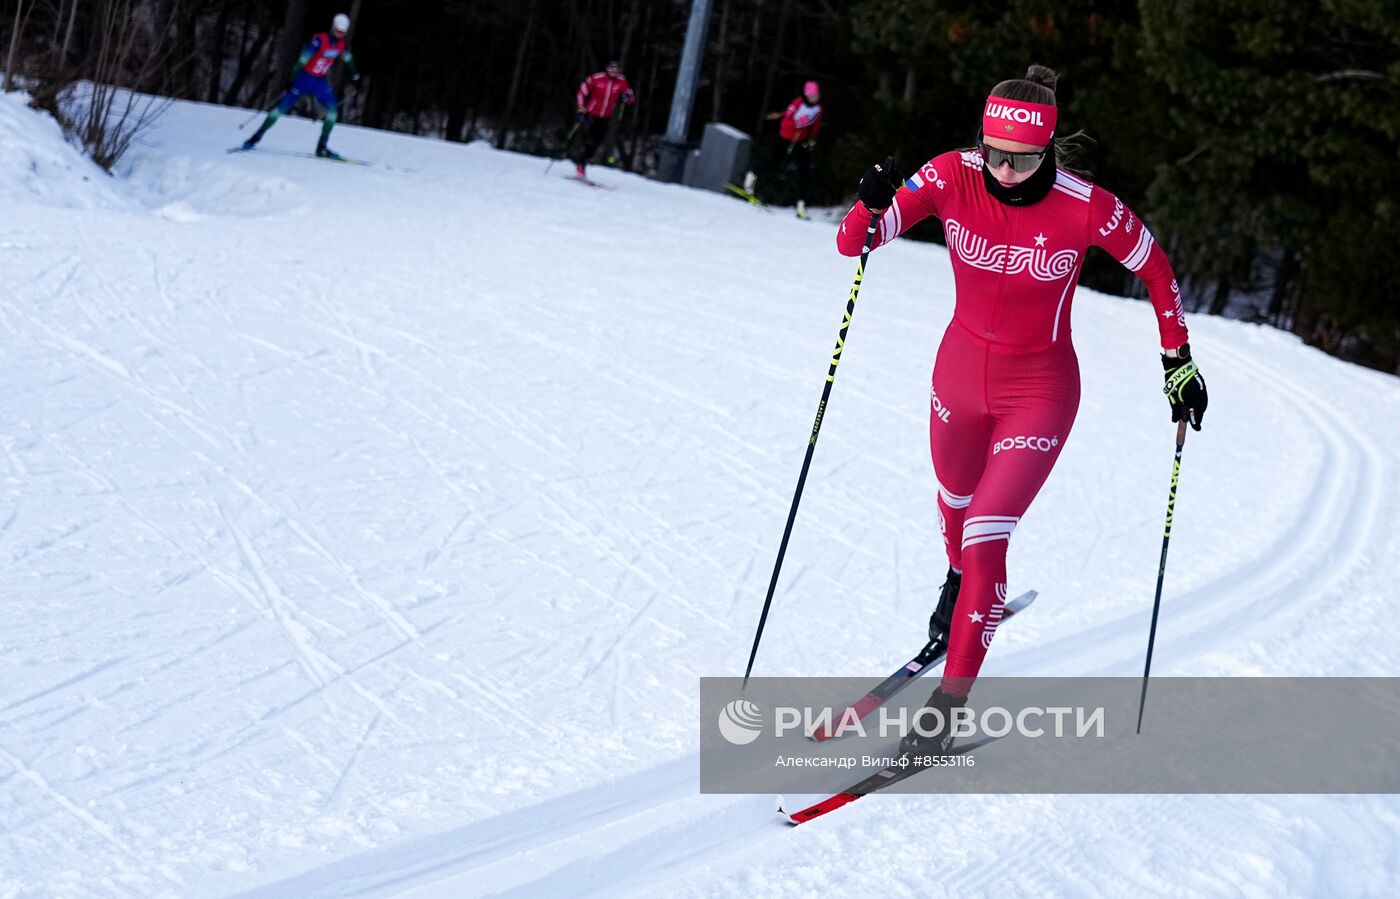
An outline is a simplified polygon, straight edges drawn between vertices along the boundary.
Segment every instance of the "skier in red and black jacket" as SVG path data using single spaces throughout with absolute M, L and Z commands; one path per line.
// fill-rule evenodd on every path
M 572 157 L 576 164 L 578 177 L 585 178 L 585 166 L 606 136 L 608 124 L 619 102 L 628 105 L 635 103 L 635 95 L 623 74 L 621 63 L 617 61 L 609 61 L 604 71 L 592 74 L 581 83 L 576 93 L 576 115 L 581 135 L 581 153 Z
M 841 254 L 859 256 L 872 216 L 880 218 L 873 247 L 890 242 L 923 218 L 942 219 L 955 280 L 955 309 L 941 342 L 932 375 L 929 438 L 938 486 L 938 511 L 950 568 L 930 625 L 930 639 L 947 639 L 948 650 L 942 682 L 927 702 L 947 720 L 952 710 L 963 706 L 1003 614 L 1007 593 L 1006 557 L 1011 534 L 1050 473 L 1069 436 L 1080 402 L 1079 366 L 1070 335 L 1071 302 L 1088 247 L 1099 246 L 1144 281 L 1156 314 L 1171 417 L 1199 430 L 1207 404 L 1206 385 L 1192 359 L 1179 286 L 1165 254 L 1145 224 L 1113 194 L 1056 165 L 1056 73 L 1033 65 L 1024 78 L 998 83 L 985 103 L 977 148 L 938 154 L 905 181 L 889 160 L 868 170 L 859 186 L 860 201 L 848 213 L 836 238 Z M 952 745 L 947 728 L 931 738 L 912 732 L 903 747 L 909 752 L 940 754 Z

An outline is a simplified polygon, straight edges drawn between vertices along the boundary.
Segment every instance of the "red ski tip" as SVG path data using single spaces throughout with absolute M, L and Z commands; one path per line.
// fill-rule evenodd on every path
M 782 808 L 780 796 L 779 812 L 792 824 L 799 825 L 830 812 L 860 798 L 862 794 L 848 793 L 838 793 L 810 807 L 791 813 Z

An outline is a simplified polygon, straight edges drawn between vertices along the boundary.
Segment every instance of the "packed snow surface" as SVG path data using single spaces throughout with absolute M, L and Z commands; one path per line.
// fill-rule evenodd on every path
M 773 816 L 771 797 L 697 794 L 697 678 L 742 672 L 855 267 L 834 251 L 832 226 L 604 169 L 593 175 L 617 191 L 591 190 L 540 159 L 341 126 L 332 146 L 372 167 L 309 160 L 318 125 L 284 118 L 256 152 L 227 155 L 248 112 L 177 103 L 110 178 L 65 144 L 51 121 L 0 95 L 0 336 L 0 896 L 618 895 L 1394 895 L 1400 892 L 1400 803 L 1389 797 L 912 796 L 872 798 L 793 831 Z M 1399 662 L 1400 380 L 1334 360 L 1275 330 L 1196 316 L 1188 324 L 1212 396 L 1205 429 L 1187 438 L 1154 674 L 1394 675 Z M 906 241 L 872 256 L 755 673 L 884 675 L 918 646 L 945 567 L 927 446 L 928 376 L 953 300 L 945 251 Z M 1150 306 L 1080 290 L 1073 325 L 1085 383 L 1081 412 L 1060 464 L 1011 542 L 1011 590 L 1039 589 L 1037 605 L 996 638 L 985 674 L 1140 674 L 1173 452 Z

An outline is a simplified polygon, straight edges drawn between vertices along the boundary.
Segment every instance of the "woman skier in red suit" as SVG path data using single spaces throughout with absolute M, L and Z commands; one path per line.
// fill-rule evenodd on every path
M 1156 315 L 1173 421 L 1186 420 L 1199 430 L 1207 402 L 1206 385 L 1191 357 L 1179 288 L 1165 254 L 1143 222 L 1114 195 L 1056 165 L 1056 73 L 1033 65 L 1024 78 L 998 83 L 986 101 L 977 148 L 934 156 L 906 181 L 895 173 L 892 160 L 868 170 L 859 187 L 860 202 L 848 213 L 836 238 L 841 253 L 859 256 L 872 216 L 880 218 L 874 246 L 886 244 L 921 220 L 936 215 L 943 222 L 957 289 L 954 314 L 939 347 L 931 387 L 930 448 L 939 485 L 938 506 L 950 569 L 930 626 L 930 639 L 947 639 L 948 650 L 942 682 L 928 702 L 942 717 L 923 716 L 924 721 L 950 721 L 952 711 L 963 706 L 1000 621 L 1007 596 L 1006 556 L 1011 534 L 1050 473 L 1069 436 L 1080 400 L 1079 368 L 1070 333 L 1070 305 L 1087 248 L 1100 246 L 1145 282 Z M 950 727 L 930 737 L 915 732 L 905 739 L 905 751 L 938 754 L 951 748 Z

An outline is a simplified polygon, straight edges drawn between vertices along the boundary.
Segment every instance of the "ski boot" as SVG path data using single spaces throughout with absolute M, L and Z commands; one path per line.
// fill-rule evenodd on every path
M 930 642 L 946 641 L 951 628 L 952 619 L 960 588 L 962 574 L 950 568 L 941 590 L 938 604 L 930 619 L 928 632 Z
M 745 175 L 743 185 L 743 191 L 751 196 L 754 195 L 756 184 L 756 173 L 752 171 L 748 171 Z
M 245 151 L 251 150 L 256 147 L 267 131 L 266 122 L 250 135 L 248 139 L 243 142 L 241 149 Z
M 796 208 L 796 217 L 801 220 L 808 220 L 809 216 L 806 209 L 805 202 L 802 200 L 798 200 Z
M 911 720 L 911 728 L 901 741 L 900 752 L 903 756 L 947 755 L 952 748 L 954 740 L 952 733 L 955 714 L 966 706 L 966 698 L 945 693 L 941 686 L 934 690 L 925 704 L 925 708 L 936 710 L 938 714 L 926 712 L 915 712 Z M 933 735 L 925 735 L 912 726 L 914 720 Z
M 581 180 L 586 180 L 585 165 L 584 163 L 576 163 L 576 177 Z
M 326 144 L 322 143 L 317 145 L 315 152 L 315 157 L 341 161 L 342 157 L 334 151 L 330 150 Z

